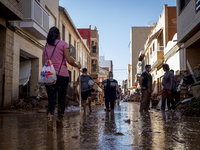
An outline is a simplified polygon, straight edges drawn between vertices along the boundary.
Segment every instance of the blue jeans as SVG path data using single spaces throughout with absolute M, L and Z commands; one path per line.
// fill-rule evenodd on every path
M 57 80 L 56 84 L 50 85 L 46 85 L 46 88 L 48 97 L 48 101 L 47 116 L 50 112 L 50 114 L 54 115 L 54 113 L 57 97 L 57 93 L 58 95 L 58 117 L 62 118 L 64 115 L 65 106 L 66 96 L 66 91 L 68 86 L 69 78 L 70 77 L 65 77 L 58 75 L 57 76 Z

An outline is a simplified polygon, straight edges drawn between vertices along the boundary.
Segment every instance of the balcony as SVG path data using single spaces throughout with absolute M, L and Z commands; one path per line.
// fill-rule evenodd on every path
M 71 45 L 69 49 L 70 56 L 75 60 L 76 60 L 76 49 Z
M 98 72 L 99 72 L 98 68 L 96 64 L 92 64 L 91 73 L 91 75 L 93 79 L 97 79 L 98 77 Z
M 91 52 L 91 57 L 93 57 L 93 59 L 97 59 L 97 61 L 99 57 L 98 52 L 96 49 L 92 49 Z
M 49 15 L 41 5 L 37 1 L 33 0 L 26 0 L 25 2 L 24 0 L 23 21 L 20 22 L 20 27 L 24 29 L 34 36 L 40 40 L 44 40 L 46 39 L 49 28 L 49 21 L 50 23 Z
M 164 55 L 163 57 L 164 53 L 164 48 L 165 47 L 161 46 L 159 47 L 158 47 L 157 51 L 155 51 L 151 54 L 150 59 L 150 63 L 152 68 L 156 68 L 161 64 L 162 64 L 164 60 Z

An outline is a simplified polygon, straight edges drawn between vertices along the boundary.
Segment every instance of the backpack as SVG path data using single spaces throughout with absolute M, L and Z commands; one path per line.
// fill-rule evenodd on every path
M 56 72 L 51 60 L 52 57 L 57 46 L 60 41 L 55 45 L 55 46 L 52 54 L 50 58 L 48 56 L 46 49 L 47 44 L 45 45 L 45 49 L 47 57 L 47 60 L 45 64 L 42 69 L 39 79 L 39 83 L 40 82 L 46 85 L 51 85 L 56 83 L 57 79 Z M 63 59 L 60 67 L 59 70 L 58 74 L 59 74 L 64 58 L 64 57 L 63 55 Z

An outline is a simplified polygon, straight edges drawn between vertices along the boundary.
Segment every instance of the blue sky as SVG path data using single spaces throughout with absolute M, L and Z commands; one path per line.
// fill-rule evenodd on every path
M 91 24 L 92 28 L 97 27 L 99 34 L 99 46 L 100 56 L 104 55 L 107 60 L 113 60 L 114 68 L 114 78 L 118 80 L 121 85 L 122 80 L 126 80 L 128 76 L 127 73 L 127 67 L 130 62 L 130 49 L 129 45 L 130 39 L 130 30 L 132 26 L 147 26 L 150 21 L 151 24 L 158 21 L 159 15 L 162 13 L 164 4 L 168 4 L 168 6 L 176 6 L 176 0 L 60 0 L 60 6 L 65 7 L 77 28 L 88 28 Z M 124 70 L 117 70 L 122 69 Z

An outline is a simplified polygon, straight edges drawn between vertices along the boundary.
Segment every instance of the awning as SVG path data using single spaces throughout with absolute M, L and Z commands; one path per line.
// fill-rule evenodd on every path
M 158 38 L 158 37 L 161 33 L 163 30 L 162 28 L 159 30 L 154 34 L 150 37 L 147 45 L 149 45 L 154 39 Z
M 21 85 L 25 86 L 28 82 L 31 74 L 31 60 L 27 60 L 27 61 L 20 62 L 20 67 L 19 82 L 19 87 Z

